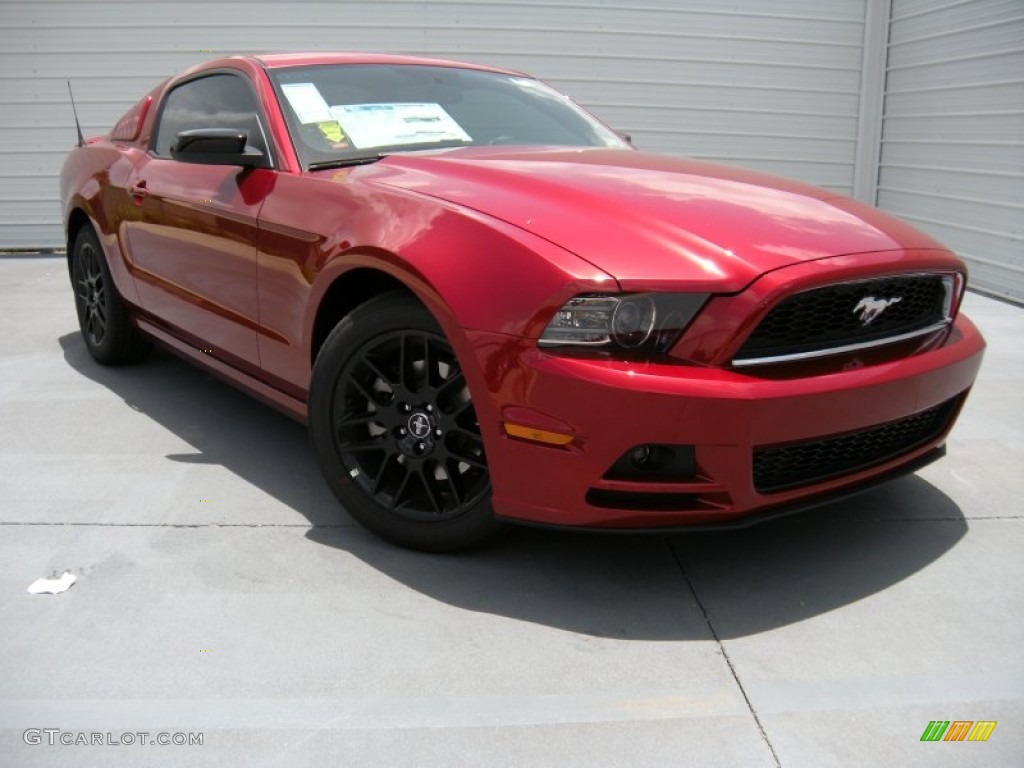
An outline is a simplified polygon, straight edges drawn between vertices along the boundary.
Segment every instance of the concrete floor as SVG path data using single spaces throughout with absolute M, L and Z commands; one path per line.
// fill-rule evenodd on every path
M 339 509 L 317 474 L 303 427 L 162 352 L 138 368 L 104 369 L 91 362 L 78 335 L 66 272 L 61 258 L 0 257 L 0 765 L 489 766 L 1016 766 L 1024 765 L 1024 519 L 1023 310 L 971 294 L 965 305 L 991 343 L 983 371 L 942 462 L 855 500 L 741 532 L 629 539 L 520 530 L 496 547 L 470 555 L 439 557 L 401 551 L 366 534 Z M 28 728 L 103 734 L 203 732 L 203 746 L 97 745 L 24 744 Z M 987 743 L 920 742 L 930 720 L 996 720 L 998 724 Z M 80 579 L 65 595 L 29 596 L 28 583 L 68 568 Z

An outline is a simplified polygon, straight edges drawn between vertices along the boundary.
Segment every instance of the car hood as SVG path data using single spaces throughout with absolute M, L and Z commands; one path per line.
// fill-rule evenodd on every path
M 941 249 L 942 245 L 907 225 L 863 204 L 812 186 L 764 174 L 707 163 L 620 149 L 547 149 L 465 148 L 428 154 L 391 155 L 375 165 L 366 180 L 425 194 L 498 218 L 563 247 L 615 277 L 627 289 L 657 289 L 684 280 L 690 290 L 737 291 L 763 273 L 798 262 L 841 255 L 913 248 Z

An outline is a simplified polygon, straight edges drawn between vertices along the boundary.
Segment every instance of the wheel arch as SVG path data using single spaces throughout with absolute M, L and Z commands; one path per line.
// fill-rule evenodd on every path
M 83 227 L 88 226 L 93 226 L 89 216 L 82 207 L 76 206 L 69 211 L 66 232 L 66 261 L 70 272 L 72 254 L 75 240 Z
M 379 295 L 394 291 L 400 291 L 423 302 L 407 284 L 387 271 L 375 266 L 364 265 L 353 268 L 335 277 L 327 287 L 318 303 L 314 317 L 310 341 L 310 365 L 314 364 L 322 345 L 335 326 L 356 308 Z
M 93 213 L 102 213 L 92 209 L 87 198 L 77 196 L 71 202 L 67 210 L 65 227 L 67 240 L 66 261 L 70 277 L 72 268 L 73 252 L 75 242 L 80 232 L 86 227 L 90 228 L 97 238 L 100 246 L 101 253 L 110 271 L 114 286 L 123 300 L 133 307 L 141 306 L 135 285 L 123 252 L 119 236 L 116 228 L 106 231 L 103 220 L 95 218 Z
M 330 267 L 322 273 L 323 283 L 307 319 L 307 337 L 309 341 L 309 362 L 311 369 L 315 368 L 318 354 L 330 333 L 351 312 L 375 298 L 390 292 L 400 292 L 414 299 L 434 317 L 451 346 L 465 374 L 476 405 L 485 444 L 496 438 L 494 427 L 497 417 L 479 358 L 470 341 L 461 330 L 462 326 L 453 307 L 447 306 L 434 284 L 413 265 L 390 252 L 374 249 L 347 254 L 344 267 L 338 261 L 333 265 L 338 271 L 331 272 Z

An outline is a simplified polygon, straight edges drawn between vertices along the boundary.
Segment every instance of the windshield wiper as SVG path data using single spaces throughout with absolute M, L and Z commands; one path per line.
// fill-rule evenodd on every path
M 308 166 L 308 170 L 312 171 L 336 168 L 373 163 L 383 158 L 385 154 L 368 155 L 344 158 L 322 161 L 312 163 Z

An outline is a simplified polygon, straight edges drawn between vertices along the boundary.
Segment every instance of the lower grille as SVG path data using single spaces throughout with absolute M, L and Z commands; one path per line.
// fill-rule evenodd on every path
M 770 493 L 811 484 L 864 469 L 887 461 L 911 450 L 935 438 L 946 428 L 958 402 L 958 397 L 938 406 L 902 419 L 856 432 L 835 437 L 775 447 L 755 449 L 753 455 L 753 473 L 755 489 L 761 493 Z

